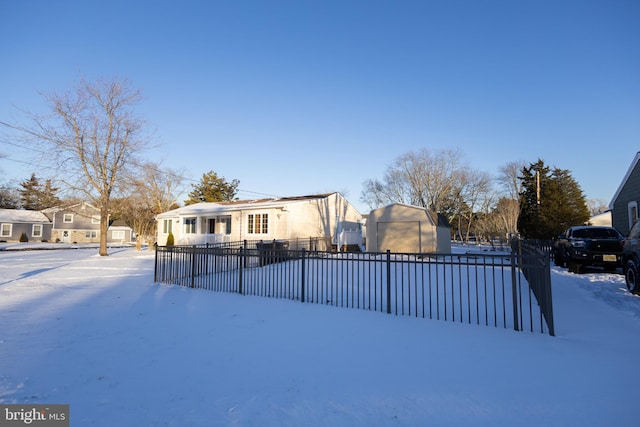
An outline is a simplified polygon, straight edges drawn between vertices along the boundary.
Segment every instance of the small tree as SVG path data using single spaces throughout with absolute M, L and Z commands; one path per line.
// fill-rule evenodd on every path
M 230 183 L 226 181 L 224 177 L 220 177 L 213 171 L 203 174 L 200 183 L 192 185 L 193 189 L 188 195 L 188 199 L 184 201 L 186 205 L 202 202 L 211 202 L 230 201 L 234 199 L 239 185 L 239 180 L 235 179 Z
M 174 236 L 172 232 L 170 231 L 167 237 L 166 246 L 173 246 L 174 244 Z
M 20 237 L 19 240 L 19 242 L 28 242 L 28 238 L 25 232 L 23 232 Z

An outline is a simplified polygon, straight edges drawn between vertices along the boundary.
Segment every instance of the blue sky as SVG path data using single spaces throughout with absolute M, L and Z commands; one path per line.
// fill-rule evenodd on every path
M 138 111 L 147 119 L 157 147 L 147 154 L 196 181 L 211 169 L 228 180 L 240 179 L 240 198 L 254 198 L 263 194 L 287 196 L 340 190 L 364 214 L 369 208 L 359 201 L 364 180 L 382 178 L 387 165 L 405 152 L 422 149 L 460 149 L 471 167 L 496 175 L 506 162 L 544 160 L 548 165 L 570 170 L 588 198 L 610 201 L 640 145 L 640 2 L 619 0 L 539 1 L 347 1 L 92 1 L 0 0 L 0 121 L 10 121 L 18 108 L 38 112 L 45 106 L 39 93 L 72 89 L 81 75 L 88 79 L 126 77 L 146 96 Z M 27 179 L 32 172 L 46 177 L 46 170 L 29 164 L 29 151 L 10 145 L 1 137 L 0 182 Z

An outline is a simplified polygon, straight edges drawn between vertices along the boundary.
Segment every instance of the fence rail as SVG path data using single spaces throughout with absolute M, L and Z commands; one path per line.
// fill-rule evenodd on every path
M 403 254 L 387 252 L 383 253 L 339 253 L 322 251 L 294 250 L 257 244 L 234 247 L 214 247 L 174 246 L 156 248 L 155 281 L 207 290 L 295 300 L 303 302 L 377 311 L 385 313 L 522 330 L 539 331 L 554 335 L 550 288 L 549 271 L 548 257 L 538 262 L 535 254 L 524 255 L 515 251 L 503 254 Z M 546 262 L 547 277 L 543 276 Z

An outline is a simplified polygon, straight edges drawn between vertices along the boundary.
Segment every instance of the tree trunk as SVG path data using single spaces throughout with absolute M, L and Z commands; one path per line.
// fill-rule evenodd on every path
M 107 247 L 107 238 L 109 219 L 108 208 L 107 203 L 103 202 L 100 208 L 101 215 L 100 216 L 100 239 L 99 256 L 108 256 Z

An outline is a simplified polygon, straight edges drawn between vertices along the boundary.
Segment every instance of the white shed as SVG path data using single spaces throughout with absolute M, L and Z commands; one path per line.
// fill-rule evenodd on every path
M 380 208 L 371 211 L 368 218 L 366 232 L 366 252 L 383 252 L 389 250 L 393 252 L 416 253 L 451 253 L 451 245 L 450 225 L 444 216 L 420 207 L 396 203 Z

